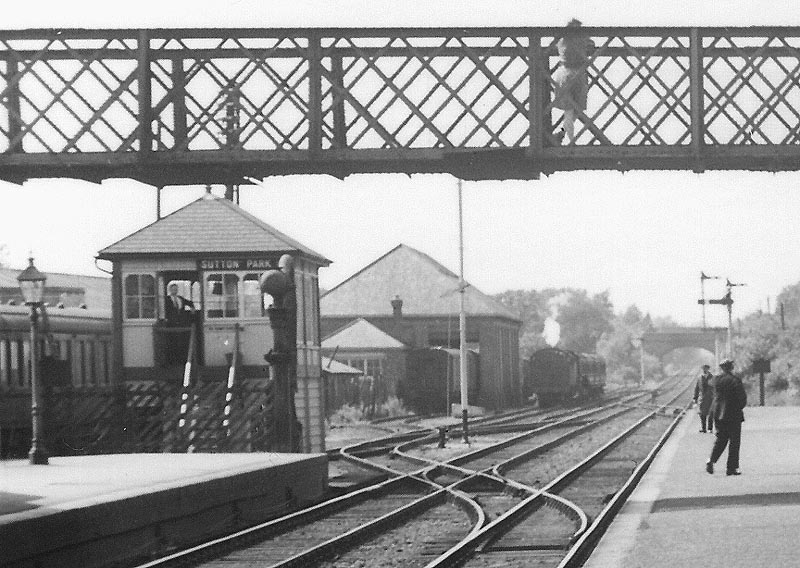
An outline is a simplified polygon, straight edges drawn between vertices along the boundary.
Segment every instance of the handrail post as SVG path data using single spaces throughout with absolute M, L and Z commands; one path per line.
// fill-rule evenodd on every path
M 690 29 L 690 98 L 691 120 L 691 136 L 692 168 L 695 173 L 700 173 L 704 171 L 702 150 L 704 145 L 705 130 L 703 105 L 704 101 L 703 71 L 702 37 L 698 28 L 694 27 Z
M 137 81 L 138 89 L 137 98 L 139 114 L 139 156 L 149 155 L 152 151 L 152 112 L 150 60 L 149 31 L 140 29 L 138 39 L 138 57 Z
M 23 151 L 22 136 L 22 124 L 20 100 L 20 81 L 19 70 L 17 60 L 10 56 L 6 61 L 6 71 L 5 75 L 6 89 L 4 95 L 4 103 L 6 108 L 8 119 L 8 145 L 7 152 L 12 153 L 18 153 Z
M 309 151 L 312 159 L 318 158 L 322 148 L 322 117 L 321 110 L 322 98 L 321 94 L 322 62 L 321 38 L 318 32 L 312 32 L 308 34 L 309 82 Z
M 528 35 L 529 91 L 528 117 L 529 123 L 529 149 L 530 157 L 535 159 L 541 156 L 544 144 L 544 110 L 546 105 L 544 87 L 545 83 L 548 79 L 543 69 L 544 62 L 541 44 L 541 36 L 537 34 Z
M 186 75 L 183 65 L 183 58 L 177 56 L 172 58 L 173 104 L 174 138 L 173 149 L 183 151 L 188 150 L 188 136 L 187 119 L 186 96 Z
M 333 110 L 333 136 L 334 147 L 338 149 L 347 149 L 347 128 L 343 93 L 344 91 L 344 74 L 341 55 L 332 55 L 331 60 L 331 69 L 333 86 L 332 90 Z

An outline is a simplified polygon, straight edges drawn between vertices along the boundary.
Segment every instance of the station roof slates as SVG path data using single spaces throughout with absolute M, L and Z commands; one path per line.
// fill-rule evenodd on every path
M 226 199 L 207 194 L 201 198 L 101 250 L 97 257 L 106 258 L 124 255 L 161 254 L 209 254 L 259 252 L 283 252 L 298 251 L 327 264 L 331 263 L 328 259 L 274 228 Z
M 444 266 L 426 254 L 402 243 L 390 251 L 329 291 L 321 297 L 321 314 L 328 317 L 352 315 L 369 316 L 384 316 L 392 314 L 391 300 L 398 296 L 403 301 L 402 314 L 409 316 L 428 316 L 459 313 L 459 277 Z M 520 321 L 519 316 L 473 286 L 468 285 L 465 291 L 465 310 L 468 315 L 495 316 Z

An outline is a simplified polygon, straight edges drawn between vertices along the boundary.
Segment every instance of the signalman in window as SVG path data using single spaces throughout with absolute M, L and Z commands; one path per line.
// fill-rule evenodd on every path
M 178 294 L 178 285 L 173 283 L 168 286 L 168 293 L 165 299 L 165 320 L 168 328 L 186 328 L 192 325 L 194 318 L 194 303 Z M 172 333 L 168 333 L 166 345 L 167 349 L 166 358 L 168 364 L 178 364 L 185 363 L 190 339 L 190 332 L 176 330 Z
M 165 319 L 169 327 L 186 327 L 190 326 L 193 320 L 194 306 L 193 302 L 178 294 L 178 285 L 173 283 L 168 286 L 168 294 L 165 300 Z

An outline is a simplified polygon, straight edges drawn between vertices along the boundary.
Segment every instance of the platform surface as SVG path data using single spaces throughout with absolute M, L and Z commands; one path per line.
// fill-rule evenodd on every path
M 705 465 L 715 438 L 713 434 L 699 432 L 699 419 L 694 409 L 689 410 L 603 538 L 584 568 L 674 568 L 688 566 L 738 568 L 762 566 L 777 567 L 800 566 L 797 550 L 797 536 L 800 530 L 800 407 L 749 407 L 745 409 L 740 460 L 742 476 L 725 476 L 726 451 L 717 463 L 713 476 L 705 472 Z
M 50 555 L 43 565 L 69 566 L 65 554 L 92 554 L 109 545 L 120 551 L 132 541 L 140 545 L 147 542 L 180 547 L 180 539 L 190 540 L 206 536 L 211 526 L 245 526 L 262 520 L 293 504 L 297 506 L 321 499 L 327 490 L 327 457 L 323 454 L 286 454 L 264 453 L 230 454 L 199 454 L 136 454 L 69 457 L 51 457 L 49 465 L 31 465 L 25 460 L 0 461 L 0 541 L 10 545 L 0 547 L 0 566 L 34 555 Z
M 277 466 L 309 458 L 307 454 L 248 453 L 244 454 L 124 454 L 74 457 L 51 457 L 47 466 L 33 466 L 24 460 L 0 461 L 0 525 L 12 522 L 22 516 L 41 515 L 55 511 L 122 499 L 140 494 Z

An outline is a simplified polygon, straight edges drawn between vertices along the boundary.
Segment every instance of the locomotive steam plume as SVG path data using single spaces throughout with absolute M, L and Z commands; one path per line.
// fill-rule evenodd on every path
M 556 320 L 552 316 L 545 319 L 543 335 L 546 343 L 551 347 L 555 347 L 558 343 L 560 338 L 560 326 Z
M 565 291 L 557 296 L 552 297 L 548 302 L 548 306 L 550 311 L 550 315 L 545 321 L 542 335 L 546 343 L 551 347 L 555 347 L 558 343 L 560 339 L 560 325 L 557 321 L 557 318 L 560 306 L 566 304 L 570 297 Z

